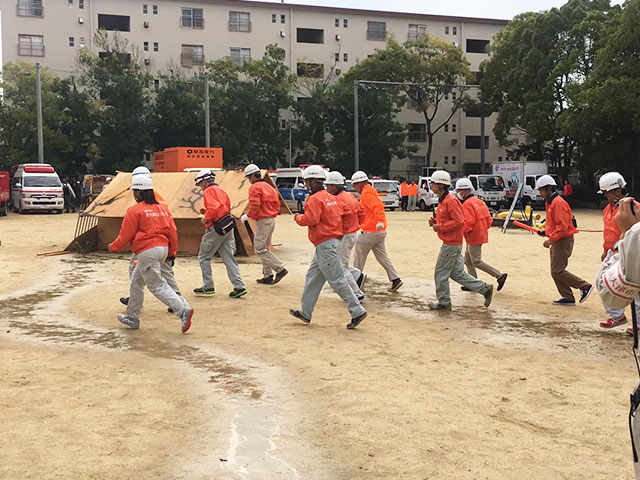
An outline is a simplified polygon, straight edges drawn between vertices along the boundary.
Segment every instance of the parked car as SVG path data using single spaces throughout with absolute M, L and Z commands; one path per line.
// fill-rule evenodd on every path
M 300 213 L 304 213 L 304 206 L 309 193 L 306 189 L 302 173 L 303 168 L 282 168 L 277 170 L 275 182 L 278 189 L 285 202 L 292 211 L 296 211 Z
M 11 190 L 11 199 L 13 210 L 20 213 L 30 210 L 47 210 L 59 213 L 63 213 L 64 205 L 64 200 L 62 184 L 55 170 L 51 165 L 47 164 L 33 163 L 35 164 L 23 164 L 17 166 L 14 174 Z
M 8 171 L 0 171 L 0 216 L 6 216 L 8 212 L 8 208 L 10 201 L 10 177 Z
M 371 184 L 378 193 L 382 200 L 383 200 L 384 206 L 392 211 L 400 207 L 400 200 L 399 183 L 392 180 L 379 180 L 371 180 Z

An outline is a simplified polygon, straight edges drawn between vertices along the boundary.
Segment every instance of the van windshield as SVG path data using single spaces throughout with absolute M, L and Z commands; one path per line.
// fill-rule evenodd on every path
M 61 187 L 61 183 L 58 177 L 52 176 L 25 176 L 23 179 L 23 187 Z
M 397 189 L 395 183 L 391 182 L 375 182 L 373 186 L 378 193 L 397 193 Z
M 480 189 L 484 191 L 500 191 L 504 190 L 504 183 L 502 177 L 498 176 L 479 176 Z

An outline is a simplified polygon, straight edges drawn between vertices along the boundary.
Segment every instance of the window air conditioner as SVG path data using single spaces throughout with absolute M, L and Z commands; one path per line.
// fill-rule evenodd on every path
M 335 74 L 338 75 L 342 74 L 341 73 L 341 69 L 337 68 L 335 70 Z
M 150 60 L 149 58 L 145 58 L 144 61 L 144 65 L 150 65 Z
M 84 22 L 84 18 L 82 17 L 78 17 L 78 23 L 83 24 Z
M 338 41 L 342 40 L 341 39 L 341 35 L 340 34 L 336 34 L 335 36 L 335 40 Z
M 281 29 L 280 33 L 280 37 L 284 38 L 286 35 L 285 31 L 282 31 Z
M 144 21 L 144 28 L 149 28 L 149 23 L 148 21 Z
M 458 140 L 454 138 L 454 139 L 451 140 L 451 144 L 454 145 L 456 145 L 458 141 Z

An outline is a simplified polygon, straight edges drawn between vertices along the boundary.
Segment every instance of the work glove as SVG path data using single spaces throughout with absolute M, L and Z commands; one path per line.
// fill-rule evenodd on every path
M 167 263 L 172 267 L 174 267 L 175 261 L 175 257 L 171 256 L 166 258 L 166 263 Z
M 378 222 L 376 225 L 376 231 L 381 231 L 384 227 L 384 226 L 383 222 Z
M 539 236 L 544 237 L 546 236 L 545 230 L 543 228 L 542 230 L 538 230 L 538 232 L 537 232 Z
M 241 220 L 243 223 L 248 221 L 249 219 L 248 215 L 246 213 L 241 216 Z

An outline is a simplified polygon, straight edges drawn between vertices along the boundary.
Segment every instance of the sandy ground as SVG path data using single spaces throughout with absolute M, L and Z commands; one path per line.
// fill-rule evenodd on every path
M 550 302 L 558 296 L 549 274 L 548 251 L 542 247 L 542 239 L 519 230 L 504 234 L 493 228 L 484 259 L 509 273 L 508 283 L 489 309 L 482 307 L 482 298 L 452 285 L 454 312 L 434 313 L 425 308 L 434 295 L 432 274 L 440 243 L 427 225 L 429 213 L 389 213 L 388 252 L 406 284 L 395 294 L 387 292 L 389 283 L 372 256 L 367 263 L 367 318 L 357 330 L 347 332 L 348 312 L 340 300 L 327 289 L 320 299 L 311 325 L 303 325 L 288 315 L 288 308 L 299 306 L 305 272 L 314 249 L 290 217 L 279 217 L 276 232 L 277 252 L 292 273 L 276 286 L 256 285 L 261 269 L 255 259 L 239 259 L 250 294 L 236 301 L 226 296 L 231 289 L 223 265 L 215 262 L 216 296 L 196 299 L 190 291 L 201 284 L 196 258 L 178 258 L 175 269 L 179 283 L 196 312 L 188 335 L 180 334 L 179 320 L 148 294 L 139 331 L 129 331 L 114 318 L 122 310 L 117 298 L 127 295 L 127 255 L 102 254 L 37 257 L 36 253 L 63 249 L 73 236 L 76 215 L 12 215 L 0 219 L 0 375 L 3 393 L 0 397 L 0 478 L 181 479 L 622 479 L 634 476 L 627 424 L 628 396 L 638 379 L 625 330 L 603 331 L 597 325 L 604 316 L 597 294 L 576 308 L 554 307 Z M 601 233 L 579 233 L 569 270 L 592 281 L 599 267 Z M 577 211 L 580 227 L 601 229 L 599 212 Z

